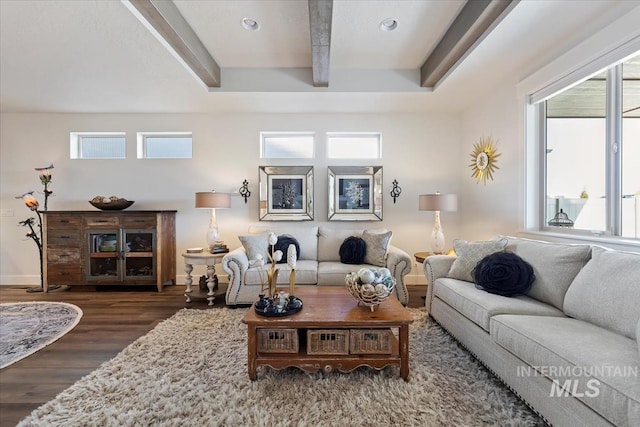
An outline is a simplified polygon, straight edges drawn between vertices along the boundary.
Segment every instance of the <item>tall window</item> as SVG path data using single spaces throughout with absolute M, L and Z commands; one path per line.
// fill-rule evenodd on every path
M 538 106 L 545 112 L 540 115 L 543 121 L 544 153 L 542 157 L 544 166 L 544 226 L 554 230 L 571 230 L 631 238 L 640 238 L 640 54 L 622 63 L 616 64 L 584 81 L 548 99 Z

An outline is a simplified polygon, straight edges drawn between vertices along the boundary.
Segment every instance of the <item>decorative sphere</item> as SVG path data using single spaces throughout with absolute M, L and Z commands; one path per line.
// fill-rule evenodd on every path
M 391 277 L 391 273 L 389 269 L 385 268 L 380 268 L 378 271 L 382 277 Z
M 368 283 L 373 283 L 375 279 L 375 275 L 372 271 L 367 269 L 363 269 L 364 271 L 361 270 L 359 273 L 359 277 L 362 282 L 365 283 L 370 284 Z

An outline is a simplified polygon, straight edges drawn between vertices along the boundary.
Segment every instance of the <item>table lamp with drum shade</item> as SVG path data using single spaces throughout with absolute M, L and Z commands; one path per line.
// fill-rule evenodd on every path
M 195 208 L 211 208 L 211 214 L 210 223 L 207 231 L 206 240 L 209 250 L 211 251 L 218 240 L 220 235 L 218 225 L 216 219 L 216 209 L 223 209 L 230 208 L 231 204 L 231 198 L 229 193 L 220 193 L 213 191 L 208 192 L 197 192 L 195 195 Z
M 440 221 L 440 211 L 457 211 L 457 196 L 454 194 L 441 194 L 437 191 L 436 193 L 419 195 L 419 210 L 424 211 L 435 211 L 435 222 L 432 232 L 431 245 L 432 251 L 436 254 L 441 254 L 445 252 L 445 240 Z

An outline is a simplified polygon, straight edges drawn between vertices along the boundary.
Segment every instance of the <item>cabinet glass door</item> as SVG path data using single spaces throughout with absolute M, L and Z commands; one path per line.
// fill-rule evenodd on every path
M 124 247 L 124 274 L 125 280 L 132 281 L 139 279 L 149 280 L 155 278 L 156 272 L 155 257 L 154 257 L 156 242 L 156 238 L 155 231 L 149 230 L 124 230 L 124 237 L 123 241 Z
M 119 281 L 121 276 L 119 262 L 121 245 L 119 236 L 120 236 L 119 230 L 98 230 L 94 231 L 88 230 L 86 234 L 88 241 L 87 274 L 87 280 L 104 281 Z

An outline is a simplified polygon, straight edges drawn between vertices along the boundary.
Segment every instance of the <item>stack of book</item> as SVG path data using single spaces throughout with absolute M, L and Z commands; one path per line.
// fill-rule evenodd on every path
M 226 253 L 230 251 L 229 250 L 226 244 L 222 241 L 216 241 L 216 242 L 211 249 L 211 253 L 214 254 Z

